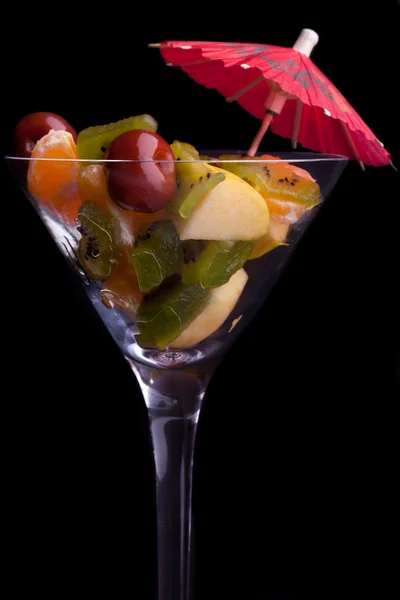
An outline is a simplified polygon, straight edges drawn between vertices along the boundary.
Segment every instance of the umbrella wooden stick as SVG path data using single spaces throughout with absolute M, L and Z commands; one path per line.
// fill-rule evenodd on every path
M 268 96 L 265 106 L 267 112 L 255 137 L 248 152 L 248 156 L 254 156 L 272 120 L 269 116 L 269 112 L 272 112 L 272 116 L 280 113 L 286 101 L 286 97 L 272 90 Z M 296 50 L 309 57 L 319 38 L 315 31 L 308 29 L 303 29 L 300 34 L 293 47 Z
M 249 156 L 254 156 L 257 151 L 259 145 L 273 118 L 274 114 L 270 112 L 267 112 L 263 120 L 260 128 L 255 137 L 248 153 Z
M 364 164 L 360 159 L 350 132 L 346 124 L 342 121 L 340 121 L 343 130 L 346 138 L 355 158 L 359 164 L 362 170 L 366 170 Z
M 296 106 L 296 110 L 293 128 L 292 132 L 291 145 L 291 146 L 294 151 L 297 147 L 297 142 L 298 134 L 300 123 L 302 111 L 302 107 L 303 105 L 301 101 L 297 100 Z

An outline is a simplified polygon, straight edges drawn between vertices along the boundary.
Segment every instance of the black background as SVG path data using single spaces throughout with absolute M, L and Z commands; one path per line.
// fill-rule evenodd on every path
M 352 162 L 265 305 L 218 369 L 210 384 L 200 422 L 195 462 L 194 509 L 196 535 L 197 600 L 240 596 L 257 600 L 298 598 L 300 591 L 317 585 L 321 598 L 337 585 L 345 596 L 384 584 L 378 563 L 391 495 L 391 457 L 395 448 L 394 428 L 395 360 L 398 349 L 394 290 L 398 269 L 395 258 L 399 176 L 392 168 L 368 168 L 365 174 Z M 3 487 L 8 573 L 16 592 L 37 591 L 44 598 L 72 596 L 155 599 L 155 535 L 152 464 L 145 409 L 135 379 L 30 205 L 5 171 L 2 302 L 3 322 Z M 77 129 L 148 111 L 160 122 L 159 132 L 169 141 L 182 138 L 199 147 L 247 148 L 259 123 L 236 104 L 228 105 L 218 93 L 200 87 L 179 70 L 166 68 L 157 50 L 147 49 L 147 43 L 168 39 L 246 41 L 291 46 L 302 27 L 314 28 L 321 38 L 311 57 L 345 95 L 400 165 L 398 99 L 391 84 L 398 79 L 399 4 L 394 1 L 372 3 L 278 3 L 229 5 L 191 4 L 136 7 L 90 6 L 85 18 L 76 7 L 49 11 L 36 7 L 9 15 L 9 25 L 17 23 L 12 39 L 4 43 L 2 138 L 3 154 L 11 149 L 11 131 L 21 116 L 44 109 L 64 115 Z M 289 142 L 268 133 L 262 150 L 289 149 Z

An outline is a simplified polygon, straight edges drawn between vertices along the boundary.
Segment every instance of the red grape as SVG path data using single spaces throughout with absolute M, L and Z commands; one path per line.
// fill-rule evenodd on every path
M 64 130 L 70 132 L 76 142 L 77 138 L 77 134 L 73 127 L 64 119 L 60 116 L 49 112 L 36 112 L 24 116 L 18 123 L 14 131 L 14 145 L 16 154 L 22 157 L 29 158 L 34 147 L 37 141 L 45 135 L 52 129 L 57 130 Z
M 119 161 L 130 160 L 138 162 L 105 162 L 104 166 L 107 177 L 108 190 L 111 197 L 118 205 L 125 209 L 149 213 L 155 212 L 165 207 L 175 195 L 177 189 L 175 160 L 174 155 L 168 143 L 158 134 L 150 131 L 140 130 L 131 130 L 121 135 L 112 142 L 106 155 L 106 159 Z

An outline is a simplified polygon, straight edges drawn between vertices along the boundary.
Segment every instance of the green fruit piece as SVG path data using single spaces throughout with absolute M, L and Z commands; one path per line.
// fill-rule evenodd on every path
M 77 143 L 77 148 L 78 156 L 83 159 L 103 159 L 111 143 L 122 134 L 135 129 L 141 129 L 156 132 L 158 127 L 157 121 L 149 115 L 144 114 L 138 116 L 127 118 L 111 124 L 91 127 L 86 128 L 79 133 Z
M 251 254 L 253 247 L 253 242 L 249 241 L 241 241 L 237 242 L 229 241 L 202 241 L 192 240 L 183 243 L 183 255 L 184 265 L 182 271 L 182 282 L 185 284 L 198 284 L 205 288 L 212 288 L 220 286 L 228 282 L 231 276 L 242 267 Z
M 97 280 L 106 280 L 110 275 L 115 262 L 116 248 L 116 241 L 119 236 L 119 221 L 115 217 L 111 217 L 106 214 L 94 203 L 87 202 L 80 207 L 78 215 L 80 223 L 78 230 L 81 234 L 81 238 L 79 242 L 78 253 L 83 269 L 89 278 Z
M 320 202 L 321 196 L 320 188 L 317 182 L 308 179 L 293 172 L 286 162 L 286 166 L 279 163 L 259 164 L 256 162 L 224 162 L 224 160 L 233 160 L 239 158 L 234 155 L 222 155 L 220 158 L 222 168 L 235 174 L 257 189 L 262 196 L 299 204 L 308 209 L 314 206 Z
M 177 214 L 184 218 L 190 217 L 194 208 L 199 201 L 209 192 L 225 179 L 225 175 L 222 173 L 212 173 L 208 170 L 205 179 L 202 175 L 198 180 L 178 178 L 178 191 L 173 200 L 169 206 L 169 209 L 172 213 Z M 179 165 L 177 170 L 179 173 Z
M 162 351 L 187 328 L 191 323 L 206 307 L 210 301 L 210 292 L 198 285 L 184 285 L 181 281 L 176 281 L 170 285 L 165 284 L 155 292 L 144 298 L 136 314 L 137 324 L 140 334 L 136 338 L 139 344 L 145 348 L 156 348 Z
M 171 212 L 185 218 L 189 218 L 197 203 L 209 192 L 227 177 L 221 172 L 213 173 L 208 167 L 206 163 L 201 161 L 197 150 L 189 144 L 175 141 L 170 145 L 176 159 L 180 161 L 199 161 L 197 162 L 179 162 L 176 166 L 178 191 L 168 207 Z
M 174 142 L 170 145 L 176 159 L 177 160 L 199 160 L 199 153 L 196 148 L 192 145 L 188 143 L 177 141 L 179 140 L 174 140 Z M 183 169 L 192 167 L 184 164 L 183 163 Z M 203 167 L 200 163 L 199 168 Z
M 182 262 L 182 254 L 179 237 L 172 221 L 166 220 L 155 221 L 146 226 L 142 227 L 136 237 L 131 259 L 135 270 L 140 290 L 145 294 L 162 283 L 164 279 L 178 272 Z

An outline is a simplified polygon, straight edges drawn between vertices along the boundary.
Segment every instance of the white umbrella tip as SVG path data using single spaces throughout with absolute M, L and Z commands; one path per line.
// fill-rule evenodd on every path
M 311 53 L 314 47 L 319 41 L 319 36 L 314 30 L 305 28 L 301 32 L 293 47 L 296 50 L 306 55 L 306 56 L 310 56 Z

